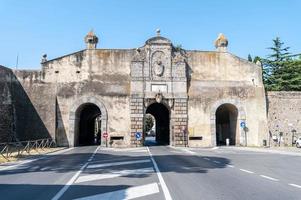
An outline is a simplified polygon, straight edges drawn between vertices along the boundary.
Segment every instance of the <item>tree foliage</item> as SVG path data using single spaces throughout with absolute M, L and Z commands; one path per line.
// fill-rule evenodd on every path
M 265 86 L 268 91 L 301 91 L 301 57 L 296 58 L 288 51 L 290 47 L 284 47 L 284 41 L 283 43 L 278 36 L 273 41 L 273 46 L 267 49 L 271 50 L 271 54 L 266 57 L 268 58 L 263 58 L 255 57 L 252 61 L 256 64 L 257 60 L 261 61 L 263 69 L 263 79 Z
M 147 114 L 145 118 L 145 132 L 146 132 L 150 131 L 154 124 L 154 121 L 152 116 L 148 114 Z

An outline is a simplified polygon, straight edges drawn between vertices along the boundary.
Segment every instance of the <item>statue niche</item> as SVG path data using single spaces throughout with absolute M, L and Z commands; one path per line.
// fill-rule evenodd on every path
M 161 51 L 157 51 L 153 53 L 152 60 L 152 65 L 151 65 L 152 67 L 153 75 L 158 77 L 162 77 L 164 73 L 165 67 L 165 54 Z

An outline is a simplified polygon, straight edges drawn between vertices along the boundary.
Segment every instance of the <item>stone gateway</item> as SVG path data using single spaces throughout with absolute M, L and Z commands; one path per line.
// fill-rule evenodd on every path
M 209 147 L 226 144 L 227 139 L 231 145 L 262 146 L 264 140 L 268 140 L 268 131 L 266 97 L 262 79 L 262 70 L 261 66 L 251 63 L 232 54 L 227 51 L 228 41 L 224 35 L 220 34 L 215 42 L 216 51 L 185 50 L 179 47 L 175 47 L 169 39 L 162 37 L 159 30 L 156 36 L 148 39 L 142 47 L 131 49 L 97 49 L 98 38 L 91 30 L 85 38 L 87 49 L 50 60 L 43 56 L 42 70 L 10 70 L 1 66 L 1 87 L 6 93 L 0 98 L 7 98 L 4 105 L 8 113 L 4 120 L 11 125 L 5 128 L 13 138 L 36 138 L 44 136 L 54 137 L 58 145 L 65 146 L 74 146 L 96 144 L 106 145 L 104 134 L 108 134 L 107 142 L 112 146 L 117 147 L 139 146 L 143 144 L 145 136 L 144 126 L 146 114 L 151 114 L 156 120 L 156 141 L 174 146 Z M 142 140 L 137 140 L 135 136 L 138 131 L 142 133 Z M 246 128 L 239 125 L 245 122 Z

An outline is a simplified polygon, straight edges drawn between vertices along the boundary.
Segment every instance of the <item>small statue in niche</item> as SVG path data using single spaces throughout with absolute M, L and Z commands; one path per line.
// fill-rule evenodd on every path
M 164 71 L 164 66 L 162 62 L 163 61 L 157 60 L 159 61 L 155 61 L 154 66 L 153 65 L 155 75 L 160 76 L 162 76 Z

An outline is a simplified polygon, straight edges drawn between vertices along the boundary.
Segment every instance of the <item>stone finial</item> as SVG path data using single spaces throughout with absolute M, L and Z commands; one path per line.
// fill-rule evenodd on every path
M 159 28 L 155 30 L 157 31 L 156 32 L 157 36 L 160 36 L 160 32 L 161 32 Z
M 87 49 L 96 49 L 98 41 L 98 38 L 93 31 L 92 29 L 91 31 L 89 31 L 87 35 L 85 37 L 85 39 L 84 39 L 87 46 Z
M 215 40 L 214 44 L 217 50 L 217 51 L 222 52 L 226 52 L 227 50 L 228 43 L 228 39 L 224 36 L 225 35 L 221 33 L 217 36 L 219 37 Z
M 42 58 L 41 63 L 47 62 L 47 54 L 43 54 Z

